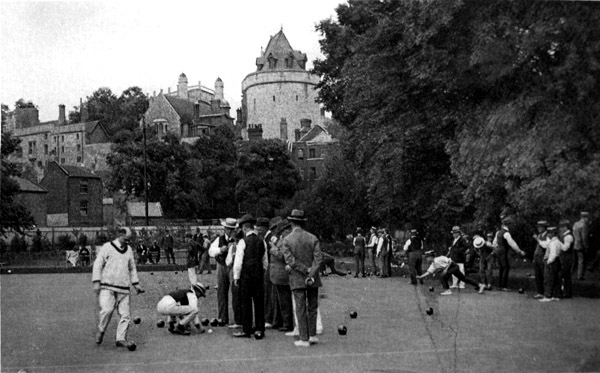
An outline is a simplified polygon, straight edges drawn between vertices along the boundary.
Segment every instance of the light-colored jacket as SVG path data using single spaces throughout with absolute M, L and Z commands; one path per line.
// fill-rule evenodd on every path
M 574 238 L 574 250 L 579 251 L 585 251 L 589 246 L 589 241 L 588 243 L 589 235 L 589 230 L 588 226 L 583 219 L 582 219 L 574 223 L 572 231 Z
M 286 236 L 283 240 L 281 248 L 287 265 L 291 266 L 291 271 L 289 275 L 290 286 L 292 290 L 313 287 L 322 287 L 319 272 L 322 260 L 322 253 L 320 247 L 320 243 L 317 237 L 299 227 L 295 227 L 290 234 Z M 314 282 L 312 286 L 308 286 L 305 282 L 308 277 L 314 278 Z

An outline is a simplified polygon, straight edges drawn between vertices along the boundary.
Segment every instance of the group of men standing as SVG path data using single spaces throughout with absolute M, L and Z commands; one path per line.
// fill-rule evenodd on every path
M 271 219 L 261 218 L 256 219 L 248 213 L 239 219 L 227 218 L 220 221 L 225 232 L 211 243 L 208 253 L 217 262 L 217 295 L 219 319 L 233 329 L 237 329 L 232 335 L 237 338 L 248 338 L 254 335 L 255 339 L 263 339 L 266 327 L 276 328 L 289 335 L 298 335 L 300 339 L 294 342 L 296 346 L 305 347 L 318 342 L 317 336 L 318 288 L 322 286 L 319 275 L 322 259 L 319 240 L 303 228 L 307 220 L 302 210 L 293 210 L 288 219 L 275 218 Z M 230 289 L 234 323 L 230 323 L 229 312 L 229 296 Z M 296 321 L 297 333 L 294 333 L 294 320 Z
M 365 267 L 365 261 L 368 257 L 371 260 L 372 274 L 383 278 L 391 276 L 391 261 L 394 248 L 394 243 L 386 228 L 379 228 L 371 227 L 369 234 L 363 237 L 363 232 L 361 228 L 357 229 L 353 242 L 356 271 L 354 277 L 359 277 L 359 273 L 364 277 L 368 276 Z

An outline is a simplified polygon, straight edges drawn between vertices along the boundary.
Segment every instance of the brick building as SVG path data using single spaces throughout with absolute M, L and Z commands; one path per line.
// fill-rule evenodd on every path
M 11 177 L 19 185 L 19 192 L 14 197 L 14 202 L 24 206 L 31 214 L 34 220 L 34 224 L 38 227 L 46 227 L 47 205 L 47 197 L 48 191 L 36 184 L 26 179 L 19 177 Z
M 20 163 L 24 169 L 32 170 L 35 180 L 40 181 L 44 176 L 49 164 L 54 161 L 62 165 L 73 165 L 83 167 L 93 171 L 107 171 L 106 155 L 110 153 L 112 144 L 105 128 L 99 121 L 87 121 L 87 115 L 82 112 L 82 123 L 68 124 L 65 117 L 65 105 L 59 105 L 59 111 L 58 120 L 45 122 L 39 122 L 39 113 L 37 108 L 17 108 L 8 114 L 6 126 L 2 131 L 10 131 L 14 137 L 21 139 L 20 148 L 9 157 L 12 162 Z
M 188 79 L 183 72 L 179 77 L 177 89 L 173 92 L 169 89 L 165 95 L 162 91 L 157 95 L 153 95 L 149 100 L 149 107 L 144 116 L 145 124 L 154 127 L 159 138 L 168 132 L 173 133 L 186 141 L 190 141 L 199 136 L 212 133 L 216 127 L 227 124 L 232 125 L 234 120 L 230 115 L 230 105 L 224 98 L 224 85 L 221 79 L 217 77 L 214 90 L 204 87 L 199 81 L 197 86 L 188 86 Z
M 47 226 L 103 226 L 103 206 L 102 202 L 103 188 L 101 178 L 81 167 L 66 165 L 61 165 L 52 160 L 47 167 L 46 174 L 39 185 L 47 190 Z

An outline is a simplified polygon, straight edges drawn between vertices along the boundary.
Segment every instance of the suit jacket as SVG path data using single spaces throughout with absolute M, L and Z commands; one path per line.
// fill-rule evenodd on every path
M 578 220 L 573 226 L 572 232 L 574 237 L 574 250 L 579 251 L 585 251 L 589 247 L 588 238 L 589 240 L 588 228 L 587 224 L 585 224 L 583 220 Z
M 289 285 L 289 275 L 285 268 L 286 264 L 284 256 L 281 248 L 283 240 L 281 240 L 276 243 L 278 244 L 272 246 L 270 250 L 271 256 L 271 260 L 269 264 L 269 277 L 271 282 L 276 285 Z
M 453 242 L 449 249 L 448 255 L 447 255 L 450 259 L 456 263 L 465 263 L 466 259 L 466 254 L 468 249 L 468 245 L 465 239 L 461 235 L 456 242 Z
M 308 288 L 305 282 L 307 277 L 313 277 L 314 283 L 311 287 L 320 287 L 322 286 L 319 274 L 322 258 L 319 240 L 312 234 L 299 227 L 295 227 L 283 240 L 281 249 L 284 255 L 285 261 L 292 269 L 289 275 L 290 286 L 292 290 Z

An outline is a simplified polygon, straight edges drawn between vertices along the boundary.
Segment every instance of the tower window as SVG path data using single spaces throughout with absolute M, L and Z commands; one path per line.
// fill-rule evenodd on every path
M 86 201 L 80 201 L 80 214 L 83 216 L 87 216 L 88 214 L 88 202 Z
M 82 194 L 88 193 L 88 181 L 86 180 L 80 180 L 80 193 L 84 193 Z
M 310 148 L 309 151 L 309 158 L 316 158 L 316 150 L 314 148 Z
M 274 95 L 273 98 L 273 102 L 277 101 L 276 100 Z
M 298 101 L 298 95 L 296 95 L 296 101 Z
M 81 151 L 81 145 L 79 144 L 78 143 L 76 147 L 78 152 Z
M 301 160 L 304 158 L 304 153 L 303 149 L 298 149 L 298 159 Z

